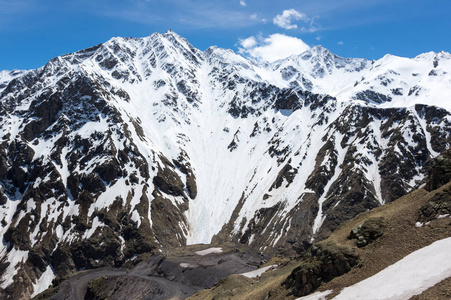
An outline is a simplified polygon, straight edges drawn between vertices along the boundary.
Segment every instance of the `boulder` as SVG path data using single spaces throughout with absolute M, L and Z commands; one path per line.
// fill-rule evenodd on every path
M 356 227 L 352 229 L 348 238 L 351 239 L 356 239 L 356 245 L 359 247 L 364 247 L 375 240 L 383 235 L 384 228 L 385 226 L 383 217 L 377 217 L 379 218 L 374 217 L 367 220 L 363 223 Z

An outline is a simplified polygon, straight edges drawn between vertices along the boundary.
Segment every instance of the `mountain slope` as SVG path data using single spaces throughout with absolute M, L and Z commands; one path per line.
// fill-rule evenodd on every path
M 343 59 L 318 46 L 302 54 L 271 64 L 257 65 L 227 50 L 213 47 L 201 52 L 172 31 L 139 39 L 117 38 L 85 50 L 55 58 L 42 68 L 1 76 L 0 101 L 0 185 L 0 216 L 4 241 L 1 252 L 4 280 L 0 287 L 13 296 L 33 294 L 32 284 L 45 274 L 46 278 L 61 277 L 79 269 L 121 265 L 142 252 L 158 253 L 165 243 L 172 247 L 188 244 L 235 241 L 265 252 L 302 252 L 314 241 L 325 237 L 342 222 L 362 212 L 398 198 L 423 182 L 425 161 L 449 147 L 451 126 L 448 84 L 451 59 L 448 53 L 425 54 L 411 60 L 389 56 L 373 62 L 362 59 Z
M 435 176 L 438 171 L 450 168 L 449 151 L 433 161 L 428 183 L 439 184 L 435 190 L 430 191 L 419 189 L 388 204 L 363 213 L 352 219 L 345 222 L 327 239 L 314 244 L 306 253 L 296 259 L 274 258 L 266 263 L 277 267 L 262 273 L 260 277 L 246 282 L 238 275 L 229 276 L 214 288 L 198 292 L 191 299 L 306 299 L 444 299 L 449 297 L 451 277 L 449 261 L 449 231 L 451 224 L 450 214 L 451 210 L 451 186 L 449 182 L 443 185 L 439 182 L 443 177 Z M 367 243 L 362 243 L 362 239 L 367 239 Z

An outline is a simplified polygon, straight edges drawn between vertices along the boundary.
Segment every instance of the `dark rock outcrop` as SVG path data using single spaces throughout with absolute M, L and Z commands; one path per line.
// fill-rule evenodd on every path
M 429 222 L 435 219 L 440 216 L 451 215 L 451 189 L 447 189 L 442 192 L 436 194 L 425 204 L 420 209 L 418 221 L 421 223 Z
M 361 263 L 358 256 L 353 251 L 348 248 L 339 246 L 331 242 L 314 244 L 303 257 L 301 266 L 295 268 L 284 283 L 285 287 L 289 290 L 291 294 L 298 297 L 308 295 L 320 286 L 322 282 L 327 282 L 350 271 L 354 267 Z
M 430 161 L 429 164 L 429 168 L 428 179 L 425 188 L 426 190 L 430 191 L 434 190 L 447 183 L 451 180 L 451 150 L 448 150 Z
M 356 227 L 352 229 L 348 238 L 351 239 L 356 239 L 356 245 L 359 247 L 364 247 L 375 240 L 383 235 L 383 231 L 385 226 L 384 223 L 384 217 L 378 218 L 371 218 L 367 220 L 363 223 Z

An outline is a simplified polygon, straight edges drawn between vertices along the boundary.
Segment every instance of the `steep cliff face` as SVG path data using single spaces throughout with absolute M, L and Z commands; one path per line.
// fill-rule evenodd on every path
M 138 39 L 115 38 L 95 47 L 52 59 L 48 64 L 37 70 L 0 73 L 0 232 L 4 240 L 0 255 L 3 274 L 1 288 L 14 297 L 16 292 L 31 295 L 54 278 L 80 269 L 104 266 L 119 266 L 143 252 L 158 253 L 164 244 L 171 246 L 229 240 L 241 242 L 261 251 L 302 251 L 313 241 L 325 237 L 343 221 L 361 212 L 396 199 L 423 182 L 425 161 L 448 148 L 451 139 L 450 92 L 446 87 L 450 83 L 451 58 L 448 53 L 428 53 L 411 60 L 389 56 L 373 62 L 362 59 L 343 59 L 320 47 L 313 48 L 301 55 L 262 66 L 238 56 L 231 51 L 212 47 L 201 53 L 176 33 L 169 32 Z

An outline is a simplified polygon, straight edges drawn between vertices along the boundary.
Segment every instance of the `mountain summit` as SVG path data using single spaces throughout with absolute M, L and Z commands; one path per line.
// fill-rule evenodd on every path
M 265 253 L 302 252 L 314 241 L 324 238 L 343 221 L 367 210 L 392 201 L 422 184 L 427 160 L 448 148 L 451 140 L 451 90 L 451 58 L 449 53 L 427 53 L 412 59 L 388 56 L 376 61 L 339 57 L 318 45 L 299 55 L 263 65 L 247 60 L 230 50 L 213 47 L 201 52 L 173 31 L 142 38 L 115 38 L 94 47 L 55 58 L 37 70 L 0 73 L 0 231 L 4 241 L 0 253 L 2 276 L 1 288 L 13 298 L 34 295 L 48 287 L 54 278 L 59 279 L 76 270 L 108 266 L 122 266 L 143 253 L 159 253 L 165 246 L 231 241 L 242 243 Z

